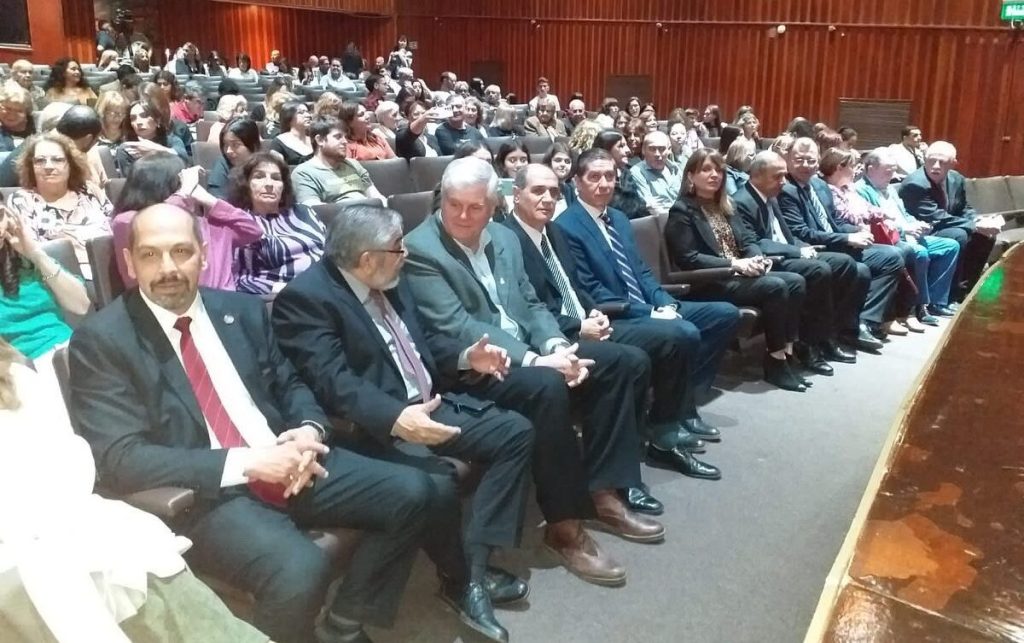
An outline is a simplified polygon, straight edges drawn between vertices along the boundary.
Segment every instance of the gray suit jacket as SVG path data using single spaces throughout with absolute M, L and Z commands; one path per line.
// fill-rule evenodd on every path
M 491 343 L 506 349 L 513 364 L 520 364 L 528 350 L 542 352 L 541 347 L 552 338 L 565 339 L 556 320 L 537 297 L 524 268 L 519 241 L 513 232 L 499 224 L 490 221 L 486 228 L 491 239 L 485 250 L 495 279 L 499 302 L 509 317 L 518 322 L 521 330 L 518 339 L 501 328 L 498 308 L 476 276 L 465 254 L 442 226 L 439 216 L 435 212 L 404 238 L 410 254 L 403 272 L 413 292 L 423 323 L 436 333 L 456 339 L 467 347 L 487 333 Z

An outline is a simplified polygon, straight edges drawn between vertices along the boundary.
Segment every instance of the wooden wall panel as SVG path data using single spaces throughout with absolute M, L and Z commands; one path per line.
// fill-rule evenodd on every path
M 31 45 L 23 46 L 0 47 L 0 62 L 11 62 L 21 58 L 51 61 L 65 55 L 64 30 L 61 0 L 28 0 L 27 5 Z
M 503 4 L 464 0 L 399 0 L 397 30 L 418 42 L 417 72 L 432 83 L 444 69 L 466 76 L 474 60 L 499 60 L 505 64 L 505 90 L 529 97 L 537 75 L 547 76 L 560 97 L 581 90 L 592 105 L 604 97 L 606 78 L 611 75 L 653 74 L 653 100 L 663 115 L 673 107 L 718 103 L 730 115 L 740 104 L 752 104 L 761 118 L 764 132 L 774 134 L 796 115 L 837 124 L 839 98 L 912 100 L 911 116 L 929 139 L 947 138 L 959 146 L 962 168 L 970 174 L 1024 173 L 1024 157 L 1003 151 L 1024 149 L 1024 122 L 1018 118 L 1024 85 L 1020 40 L 998 21 L 998 3 L 987 0 L 908 0 L 902 3 L 885 0 L 718 0 L 714 2 L 680 2 L 676 0 L 593 0 L 587 3 L 561 3 L 539 0 Z M 772 34 L 779 23 L 788 26 L 784 35 Z
M 254 0 L 247 2 L 243 0 L 215 0 L 222 2 L 232 2 L 289 8 L 349 13 L 357 13 L 390 16 L 394 14 L 394 0 Z

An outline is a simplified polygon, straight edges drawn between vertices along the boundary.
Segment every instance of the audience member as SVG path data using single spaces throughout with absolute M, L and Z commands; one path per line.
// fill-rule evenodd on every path
M 613 160 L 616 174 L 616 179 L 614 183 L 613 196 L 609 206 L 622 212 L 630 219 L 646 216 L 650 213 L 646 202 L 640 195 L 629 169 L 630 150 L 622 133 L 616 130 L 609 130 L 601 131 L 594 139 L 593 148 L 603 150 L 609 153 Z
M 681 168 L 670 162 L 667 158 L 670 147 L 669 137 L 663 132 L 655 131 L 644 136 L 642 147 L 643 161 L 632 166 L 630 174 L 639 196 L 653 213 L 666 214 L 679 197 L 682 181 Z
M 33 107 L 30 94 L 18 84 L 9 82 L 0 85 L 0 152 L 9 152 L 19 146 L 30 136 L 35 133 L 35 127 L 32 116 Z
M 538 99 L 532 107 L 534 114 L 526 119 L 524 129 L 529 134 L 548 137 L 553 140 L 558 137 L 566 137 L 566 128 L 560 119 L 556 118 L 557 104 L 550 95 Z
M 491 126 L 488 128 L 487 133 L 489 137 L 505 137 L 526 136 L 526 130 L 515 122 L 516 113 L 514 108 L 507 104 L 499 104 L 494 110 Z
M 541 163 L 553 171 L 559 183 L 559 195 L 551 219 L 557 218 L 577 198 L 574 185 L 572 181 L 575 169 L 574 159 L 575 155 L 572 150 L 567 144 L 560 142 L 555 142 L 542 159 Z
M 291 83 L 289 78 L 281 76 L 273 79 L 267 87 L 264 97 L 262 102 L 253 107 L 251 113 L 253 120 L 259 121 L 263 121 L 276 123 L 278 117 L 277 110 L 283 102 L 278 102 L 276 109 L 274 105 L 274 100 L 277 95 L 282 93 L 290 97 Z
M 504 179 L 513 179 L 521 168 L 526 166 L 530 161 L 529 153 L 522 139 L 517 139 L 510 142 L 503 143 L 495 155 L 494 164 L 495 169 L 499 178 Z
M 266 63 L 265 68 L 266 73 L 273 75 L 283 74 L 288 73 L 288 70 L 282 66 L 283 59 L 281 53 L 278 49 L 273 49 L 270 54 L 270 60 Z
M 27 138 L 0 161 L 0 187 L 19 187 L 18 165 L 27 142 Z M 49 103 L 39 114 L 36 124 L 38 133 L 42 134 L 54 129 L 65 113 L 73 107 L 71 103 Z
M 90 106 L 74 105 L 65 111 L 55 127 L 57 132 L 66 136 L 72 140 L 76 149 L 84 155 L 89 172 L 88 181 L 91 181 L 101 188 L 106 187 L 108 180 L 103 159 L 100 155 L 99 137 L 102 132 L 102 124 L 97 113 Z
M 795 117 L 786 128 L 786 132 L 795 138 L 814 138 L 816 133 L 813 124 L 807 119 L 803 117 Z
M 123 92 L 126 88 L 126 80 L 131 76 L 138 78 L 137 71 L 133 65 L 125 63 L 121 63 L 115 71 L 116 79 L 110 82 L 99 86 L 98 93 L 101 96 L 106 93 L 111 92 Z
M 567 136 L 571 136 L 576 126 L 582 122 L 587 118 L 586 105 L 582 99 L 576 99 L 570 101 L 567 112 L 567 116 L 561 121 L 564 127 Z
M 375 130 L 367 117 L 367 108 L 357 103 L 345 102 L 340 111 L 340 120 L 346 133 L 347 145 L 347 151 L 346 156 L 351 159 L 361 161 L 386 159 L 395 157 L 395 152 L 387 141 L 384 135 Z
M 279 117 L 281 125 L 281 132 L 269 142 L 269 150 L 280 154 L 288 165 L 293 167 L 312 159 L 313 150 L 308 131 L 311 120 L 309 110 L 305 103 L 297 101 L 289 101 L 284 104 L 279 111 Z
M 497 107 L 502 101 L 501 87 L 495 84 L 487 85 L 484 91 L 484 103 L 493 107 Z
M 600 113 L 614 119 L 617 117 L 621 110 L 617 99 L 612 97 L 607 97 L 602 102 Z
M 211 50 L 208 55 L 205 65 L 206 75 L 213 77 L 223 77 L 227 75 L 224 62 L 217 50 Z
M 483 141 L 483 137 L 478 129 L 467 127 L 464 118 L 465 98 L 453 92 L 446 101 L 446 106 L 450 112 L 450 116 L 438 126 L 435 132 L 440 153 L 444 155 L 452 155 L 456 148 L 466 141 Z
M 246 53 L 239 53 L 236 57 L 236 66 L 232 68 L 228 71 L 228 78 L 258 83 L 259 79 L 259 74 L 251 65 L 251 57 Z
M 220 155 L 207 177 L 207 190 L 218 199 L 227 199 L 230 181 L 229 176 L 232 169 L 240 166 L 253 154 L 260 151 L 260 142 L 259 129 L 255 122 L 247 118 L 239 118 L 228 121 L 221 131 L 219 143 Z
M 547 78 L 542 76 L 537 79 L 536 86 L 536 95 L 528 101 L 528 108 L 531 114 L 536 114 L 541 100 L 547 98 L 553 103 L 554 113 L 561 113 L 561 107 L 558 97 L 550 92 L 550 84 Z
M 638 117 L 631 117 L 622 131 L 629 149 L 630 154 L 629 161 L 630 166 L 640 163 L 643 159 L 643 142 L 647 132 L 646 125 L 643 120 Z
M 52 65 L 50 75 L 43 87 L 45 94 L 45 99 L 50 102 L 68 102 L 74 104 L 93 104 L 97 98 L 96 93 L 85 80 L 81 67 L 77 60 L 69 57 L 59 59 Z
M 640 116 L 641 110 L 641 103 L 638 97 L 632 95 L 627 101 L 625 109 L 623 110 L 630 119 L 637 118 Z
M 897 170 L 893 180 L 901 181 L 918 169 L 924 166 L 926 145 L 923 141 L 920 128 L 913 125 L 907 125 L 901 129 L 901 142 L 892 144 L 890 148 L 897 166 Z
M 175 101 L 179 100 L 181 91 L 175 73 L 166 69 L 158 72 L 153 76 L 153 81 L 157 86 L 166 98 L 168 102 L 173 104 Z
M 387 78 L 377 74 L 371 74 L 365 81 L 365 86 L 368 92 L 367 96 L 363 101 L 363 106 L 368 110 L 375 110 L 378 104 L 385 99 L 386 95 L 390 90 Z
M 438 112 L 435 107 L 428 110 L 424 103 L 415 100 L 405 104 L 403 111 L 404 121 L 399 127 L 395 136 L 395 147 L 396 155 L 402 158 L 408 159 L 427 156 L 436 157 L 439 153 L 437 141 L 435 137 L 426 130 L 429 121 L 438 117 Z
M 721 136 L 723 125 L 719 106 L 715 104 L 711 104 L 705 107 L 702 117 L 702 122 L 707 132 L 707 137 L 717 137 Z
M 342 67 L 344 72 L 349 78 L 354 79 L 358 78 L 363 71 L 364 61 L 360 51 L 354 42 L 350 41 L 347 44 L 342 56 Z
M 127 176 L 133 164 L 140 158 L 156 152 L 167 151 L 177 154 L 187 165 L 191 162 L 181 139 L 168 131 L 168 127 L 162 120 L 159 109 L 153 99 L 147 98 L 132 103 L 124 124 L 123 142 L 118 146 L 115 156 L 115 162 L 122 176 Z
M 329 116 L 334 118 L 338 118 L 344 101 L 337 95 L 332 92 L 328 91 L 323 93 L 313 106 L 313 118 L 324 116 Z
M 34 110 L 38 110 L 42 109 L 47 101 L 44 90 L 33 83 L 34 69 L 32 63 L 27 60 L 19 59 L 10 64 L 10 80 L 29 92 Z
M 737 123 L 741 130 L 741 136 L 737 140 L 743 141 L 747 146 L 750 154 L 755 154 L 758 148 L 758 142 L 760 138 L 759 129 L 760 124 L 758 118 L 751 112 L 747 112 L 738 118 Z
M 837 133 L 840 135 L 841 139 L 840 148 L 847 150 L 856 150 L 858 137 L 856 130 L 851 127 L 843 126 L 838 129 Z
M 340 59 L 336 57 L 331 59 L 329 68 L 327 73 L 318 78 L 317 84 L 324 89 L 334 92 L 355 92 L 356 88 L 355 83 L 347 76 L 342 71 L 342 63 Z
M 724 158 L 726 162 L 725 168 L 726 172 L 726 192 L 730 197 L 745 186 L 749 178 L 747 171 L 750 163 L 755 156 L 755 152 L 744 139 L 738 138 L 730 144 Z
M 397 130 L 400 117 L 398 104 L 391 101 L 384 101 L 379 104 L 375 113 L 378 131 L 388 142 L 392 147 L 394 147 Z
M 480 99 L 471 96 L 466 99 L 463 113 L 463 117 L 466 127 L 475 129 L 484 137 L 488 137 L 488 130 L 485 124 L 484 106 Z
M 586 119 L 577 125 L 569 139 L 568 146 L 576 156 L 583 151 L 592 148 L 597 137 L 604 129 L 610 129 L 610 126 L 604 126 L 596 119 Z M 601 114 L 597 118 L 606 118 Z
M 203 118 L 206 106 L 205 93 L 201 84 L 196 81 L 187 81 L 181 89 L 180 98 L 171 104 L 171 117 L 176 120 L 188 125 L 192 125 Z
M 219 99 L 216 112 L 220 120 L 212 125 L 207 138 L 207 142 L 219 142 L 221 133 L 227 122 L 236 119 L 244 119 L 249 117 L 248 104 L 244 96 L 227 94 L 223 96 Z

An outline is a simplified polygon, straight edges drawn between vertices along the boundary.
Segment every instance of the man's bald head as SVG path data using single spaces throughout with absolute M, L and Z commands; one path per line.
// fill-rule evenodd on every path
M 568 107 L 569 121 L 575 125 L 585 119 L 586 115 L 586 108 L 585 103 L 581 100 L 577 99 L 570 101 Z
M 11 64 L 11 78 L 19 85 L 28 90 L 31 90 L 33 85 L 32 80 L 34 69 L 32 63 L 24 59 L 19 59 Z
M 177 206 L 161 203 L 142 209 L 132 219 L 129 232 L 129 247 L 123 250 L 129 274 L 138 282 L 140 290 L 150 301 L 167 310 L 179 315 L 183 314 L 191 305 L 198 291 L 199 276 L 206 264 L 200 219 Z
M 951 143 L 939 140 L 930 144 L 925 151 L 924 168 L 927 175 L 932 182 L 937 184 L 945 180 L 950 170 L 956 165 L 957 157 L 957 150 Z
M 668 135 L 658 130 L 647 133 L 644 137 L 642 147 L 642 153 L 644 158 L 644 162 L 653 170 L 659 171 L 665 168 L 667 156 L 671 145 Z

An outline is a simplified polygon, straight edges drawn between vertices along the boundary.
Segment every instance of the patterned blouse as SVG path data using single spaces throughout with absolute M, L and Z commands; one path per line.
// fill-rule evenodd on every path
M 859 226 L 866 227 L 873 221 L 886 218 L 881 209 L 874 206 L 857 192 L 853 184 L 849 183 L 841 187 L 829 184 L 835 207 L 836 217 L 841 220 Z
M 35 191 L 21 189 L 11 194 L 7 202 L 7 207 L 24 215 L 28 220 L 36 236 L 41 240 L 68 238 L 72 241 L 85 279 L 91 281 L 91 272 L 85 248 L 86 241 L 91 238 L 111 234 L 110 222 L 113 206 L 103 190 L 95 187 L 91 188 L 86 187 L 77 192 L 77 200 L 73 208 L 63 209 L 48 203 Z
M 309 207 L 296 204 L 290 209 L 276 215 L 266 216 L 252 214 L 263 230 L 263 237 L 258 241 L 239 250 L 237 291 L 272 297 L 292 279 L 300 274 L 323 256 L 326 231 L 324 225 Z
M 723 257 L 731 260 L 739 258 L 740 254 L 733 230 L 727 217 L 719 211 L 702 208 L 705 217 L 712 229 L 718 243 L 722 250 Z

